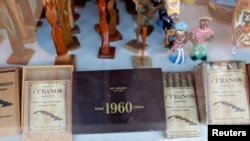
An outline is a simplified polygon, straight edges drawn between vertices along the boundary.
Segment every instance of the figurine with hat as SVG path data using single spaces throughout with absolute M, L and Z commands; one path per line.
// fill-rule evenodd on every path
M 203 61 L 206 61 L 207 59 L 207 43 L 212 41 L 214 38 L 214 34 L 213 30 L 209 27 L 210 21 L 213 19 L 211 18 L 206 16 L 199 18 L 199 26 L 193 28 L 189 35 L 190 40 L 193 44 L 193 47 L 190 55 L 191 59 L 195 61 L 195 60 L 199 59 Z

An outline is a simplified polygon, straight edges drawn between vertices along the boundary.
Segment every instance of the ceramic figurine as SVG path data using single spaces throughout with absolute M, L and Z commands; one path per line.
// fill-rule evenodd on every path
M 248 0 L 238 0 L 235 7 L 233 17 L 232 23 L 233 41 L 235 45 L 235 46 L 246 47 L 250 47 L 250 1 Z
M 43 4 L 45 8 L 46 13 L 45 14 L 47 19 L 49 23 L 52 28 L 51 32 L 52 38 L 54 42 L 55 47 L 57 54 L 57 56 L 55 60 L 55 64 L 57 65 L 74 64 L 74 57 L 72 54 L 71 56 L 67 54 L 68 52 L 66 45 L 64 39 L 65 41 L 64 33 L 61 25 L 61 20 L 59 20 L 59 17 L 57 9 L 56 0 L 43 0 Z
M 101 36 L 101 46 L 99 50 L 98 57 L 98 58 L 102 58 L 113 59 L 115 56 L 115 47 L 110 47 L 109 42 L 109 30 L 107 21 L 106 12 L 106 0 L 98 0 L 99 17 L 99 28 Z
M 199 18 L 199 26 L 193 28 L 189 35 L 189 38 L 192 43 L 193 43 L 193 47 L 190 55 L 191 59 L 195 61 L 195 60 L 199 59 L 203 61 L 206 61 L 207 59 L 207 46 L 208 42 L 211 42 L 214 38 L 214 34 L 213 30 L 209 27 L 210 21 L 213 19 L 211 18 L 206 16 Z
M 12 15 L 14 13 L 9 12 L 8 6 L 10 6 L 8 2 L 12 2 L 8 0 L 3 0 L 1 1 L 0 2 L 0 19 L 1 23 L 5 29 L 6 29 L 8 38 L 11 46 L 12 52 L 12 53 L 7 60 L 7 63 L 10 64 L 14 64 L 27 65 L 34 53 L 34 50 L 32 49 L 26 49 L 20 35 L 17 30 L 16 25 L 12 18 L 16 18 Z
M 175 38 L 172 46 L 170 51 L 171 51 L 169 58 L 170 61 L 175 64 L 181 64 L 185 63 L 186 59 L 185 58 L 184 47 L 187 42 L 188 42 L 189 38 L 189 36 L 187 30 L 187 26 L 186 22 L 182 21 L 178 21 L 175 25 L 175 32 L 174 36 Z
M 174 41 L 175 27 L 175 23 L 179 21 L 180 7 L 180 2 L 179 0 L 175 1 L 176 0 L 169 0 L 166 2 L 166 6 L 165 9 L 159 11 L 159 17 L 161 24 L 161 26 L 165 33 L 165 38 L 163 43 L 163 47 L 169 48 L 171 49 Z

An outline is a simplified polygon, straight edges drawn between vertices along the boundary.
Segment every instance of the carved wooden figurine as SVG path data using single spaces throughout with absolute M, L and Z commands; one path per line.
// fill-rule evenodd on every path
M 36 30 L 40 28 L 42 24 L 42 22 L 37 20 L 33 14 L 28 0 L 18 0 L 18 3 L 20 7 L 20 11 L 22 14 L 22 18 L 23 16 L 24 23 L 27 28 L 27 29 L 32 30 Z M 40 5 L 41 7 L 43 6 L 41 5 Z
M 80 18 L 80 14 L 76 13 L 74 9 L 75 5 L 74 0 L 69 0 L 68 3 L 67 7 L 68 5 L 69 20 L 71 28 L 72 34 L 76 34 L 80 33 L 80 28 L 74 23 Z
M 21 38 L 24 44 L 25 43 L 31 43 L 35 42 L 35 32 L 33 31 L 29 31 L 26 26 L 25 27 L 24 21 L 21 16 L 20 13 L 20 12 L 17 5 L 16 0 L 3 0 L 1 1 L 5 1 L 9 14 L 10 13 L 12 21 L 17 31 L 17 33 Z
M 106 11 L 105 9 L 106 15 L 106 20 L 108 25 L 109 35 L 109 42 L 112 42 L 117 41 L 122 39 L 122 37 L 120 33 L 116 28 L 117 24 L 118 26 L 119 21 L 118 10 L 116 8 L 116 0 L 106 0 Z M 96 32 L 100 33 L 100 24 L 96 24 L 95 27 Z
M 115 47 L 110 47 L 109 42 L 109 30 L 107 22 L 106 13 L 106 0 L 98 0 L 99 17 L 99 25 L 101 37 L 101 45 L 98 55 L 99 58 L 106 58 L 113 59 L 115 55 Z
M 7 7 L 9 6 L 7 2 L 7 1 L 10 2 L 9 0 L 1 0 L 0 3 L 0 20 L 5 28 L 9 39 L 12 50 L 13 51 L 11 55 L 7 60 L 7 63 L 10 64 L 14 64 L 27 65 L 34 53 L 34 50 L 30 49 L 26 49 L 20 35 L 15 27 L 16 27 L 15 23 L 14 23 L 12 18 L 14 18 Z
M 107 3 L 107 11 L 109 15 L 109 19 L 108 23 L 109 29 L 109 38 L 110 42 L 117 41 L 122 39 L 122 37 L 118 30 L 116 28 L 118 20 L 118 14 L 116 8 L 115 10 L 116 4 L 116 0 L 108 0 Z
M 151 67 L 151 61 L 150 57 L 144 55 L 146 44 L 147 33 L 149 25 L 149 23 L 152 17 L 158 10 L 163 9 L 164 9 L 165 2 L 164 1 L 152 0 L 134 0 L 137 5 L 137 34 L 136 32 L 137 40 L 137 45 L 140 45 L 140 56 L 133 56 L 132 59 L 133 63 L 135 68 L 146 67 Z M 143 43 L 139 44 L 139 36 L 141 33 L 141 38 L 142 42 Z
M 57 56 L 55 60 L 55 64 L 57 65 L 74 64 L 74 57 L 73 55 L 69 55 L 67 54 L 68 52 L 65 42 L 65 38 L 63 34 L 64 34 L 62 27 L 61 21 L 59 19 L 58 10 L 57 12 L 56 5 L 56 1 L 58 0 L 43 0 L 43 4 L 45 8 L 46 13 L 46 17 L 48 21 L 52 28 L 51 34 L 52 36 L 57 54 Z
M 71 11 L 71 6 L 70 1 L 72 0 L 54 0 L 57 11 L 61 14 L 58 15 L 62 30 L 64 41 L 66 46 L 68 50 L 76 49 L 80 47 L 80 44 L 76 36 L 72 36 L 72 32 L 71 29 L 72 29 L 70 24 L 69 11 Z

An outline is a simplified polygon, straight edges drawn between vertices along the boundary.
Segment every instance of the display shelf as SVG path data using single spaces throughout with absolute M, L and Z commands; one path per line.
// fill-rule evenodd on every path
M 81 47 L 77 49 L 69 51 L 69 54 L 75 55 L 76 59 L 76 71 L 103 70 L 126 69 L 133 69 L 132 56 L 139 55 L 126 49 L 124 45 L 129 41 L 136 38 L 135 34 L 136 24 L 133 16 L 126 12 L 125 1 L 117 0 L 117 7 L 119 10 L 119 14 L 120 22 L 117 28 L 120 32 L 123 38 L 122 40 L 109 43 L 116 48 L 115 56 L 114 59 L 102 59 L 98 58 L 98 51 L 101 44 L 101 38 L 98 33 L 97 34 L 94 27 L 99 21 L 99 17 L 98 8 L 95 0 L 91 1 L 87 1 L 85 7 L 76 8 L 75 11 L 80 14 L 80 18 L 76 22 L 80 29 L 80 33 L 76 35 L 80 43 Z M 232 55 L 233 42 L 232 41 L 232 28 L 231 23 L 226 23 L 219 20 L 210 15 L 207 6 L 191 4 L 182 4 L 181 7 L 180 20 L 183 20 L 187 22 L 189 31 L 196 26 L 198 26 L 199 18 L 203 16 L 211 16 L 213 19 L 210 26 L 215 31 L 215 38 L 212 42 L 208 44 L 208 61 L 235 60 L 242 60 L 250 64 L 249 52 L 250 54 L 250 48 L 236 47 L 236 54 Z M 162 47 L 162 42 L 164 39 L 163 31 L 157 26 L 158 14 L 155 14 L 150 23 L 154 26 L 154 30 L 151 35 L 147 37 L 148 47 L 144 53 L 152 59 L 152 67 L 157 68 L 161 68 L 163 72 L 176 71 L 193 71 L 193 67 L 202 61 L 192 61 L 189 57 L 192 46 L 191 42 L 188 42 L 185 46 L 184 50 L 186 55 L 186 63 L 179 65 L 171 63 L 168 59 L 170 50 Z M 89 140 L 96 141 L 129 141 L 133 140 L 160 141 L 170 140 L 175 141 L 207 141 L 207 125 L 201 124 L 201 134 L 199 137 L 181 138 L 166 138 L 163 131 L 130 132 L 97 134 L 89 134 L 73 135 L 73 141 Z M 27 44 L 25 44 L 25 47 L 35 50 L 34 55 L 26 66 L 47 66 L 54 65 L 54 60 L 56 56 L 55 48 L 50 34 L 51 28 L 45 18 L 41 19 L 43 25 L 36 31 L 36 42 Z M 0 67 L 15 66 L 23 67 L 25 65 L 13 64 L 8 64 L 7 59 L 12 53 L 10 44 L 5 29 L 0 29 L 0 35 L 6 36 L 0 45 Z M 22 141 L 22 135 L 17 136 L 5 137 L 0 137 L 1 141 Z M 36 7 L 34 1 L 30 1 L 34 13 Z

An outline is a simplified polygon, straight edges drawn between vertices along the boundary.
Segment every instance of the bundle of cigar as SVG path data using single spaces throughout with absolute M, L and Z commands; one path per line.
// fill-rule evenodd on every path
M 193 76 L 192 72 L 168 72 L 170 73 L 166 73 L 166 85 L 164 86 L 169 87 L 193 87 Z
M 163 81 L 164 89 L 165 105 L 167 126 L 166 133 L 166 137 L 185 137 L 198 136 L 200 135 L 200 131 L 198 113 L 194 88 L 194 84 L 193 73 L 189 71 L 185 72 L 171 72 L 163 73 Z
M 198 111 L 201 123 L 210 124 L 247 124 L 250 122 L 249 111 L 249 93 L 247 73 L 246 69 L 246 65 L 244 61 L 215 61 L 213 62 L 203 62 L 194 67 L 194 74 L 195 88 L 197 99 Z

